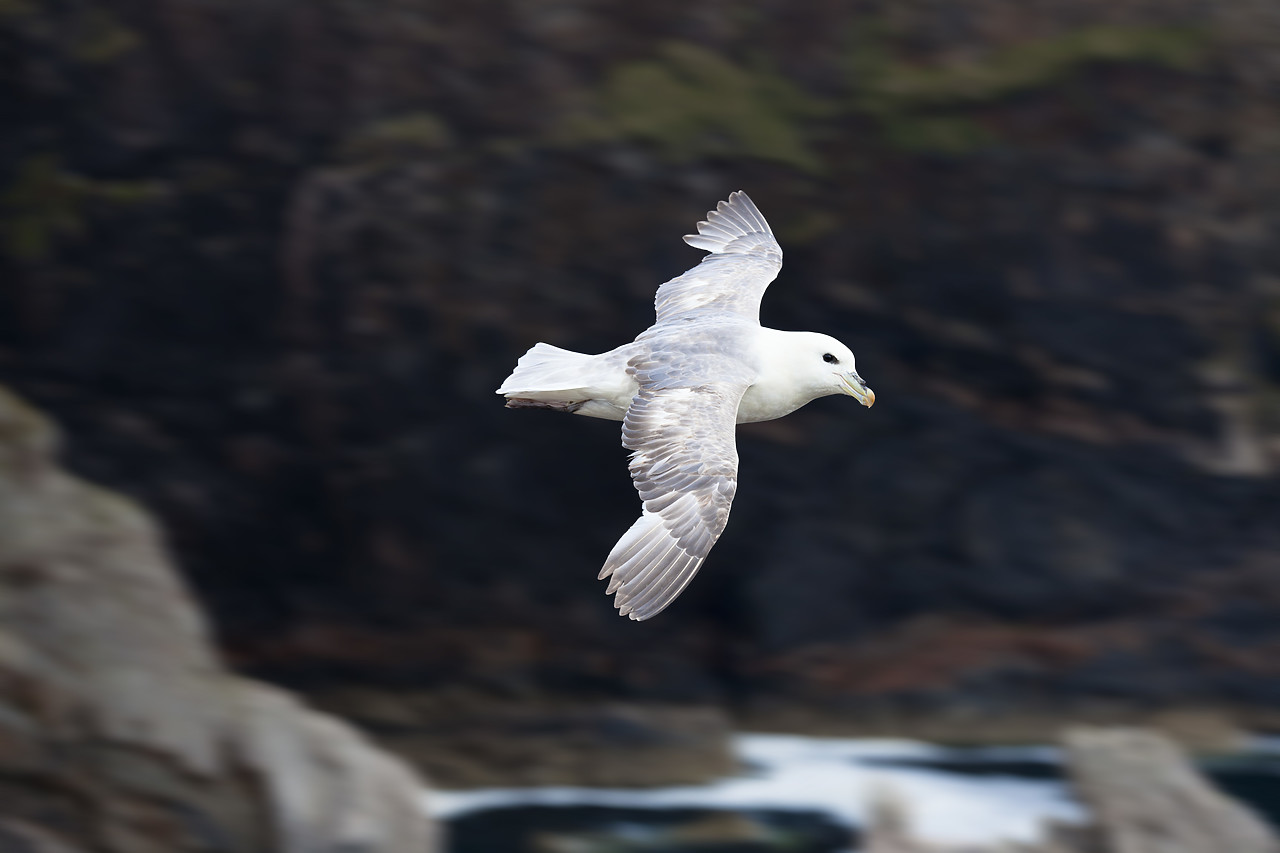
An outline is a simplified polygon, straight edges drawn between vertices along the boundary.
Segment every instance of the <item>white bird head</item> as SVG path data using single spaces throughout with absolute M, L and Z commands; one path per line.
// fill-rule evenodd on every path
M 845 394 L 854 397 L 866 407 L 871 407 L 875 401 L 875 394 L 857 372 L 854 355 L 849 348 L 831 336 L 818 333 L 791 333 L 792 347 L 790 359 L 795 375 L 803 380 L 815 396 Z

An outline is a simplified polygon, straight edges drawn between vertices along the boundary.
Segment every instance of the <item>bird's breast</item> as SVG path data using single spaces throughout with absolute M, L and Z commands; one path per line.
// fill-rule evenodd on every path
M 739 406 L 736 423 L 751 423 L 770 420 L 782 417 L 803 406 L 809 399 L 797 396 L 794 387 L 786 387 L 763 381 L 749 387 L 744 394 Z

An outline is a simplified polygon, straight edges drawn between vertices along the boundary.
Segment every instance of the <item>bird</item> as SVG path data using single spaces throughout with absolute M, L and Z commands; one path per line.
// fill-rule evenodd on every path
M 654 323 L 631 342 L 600 354 L 584 354 L 539 342 L 518 359 L 515 369 L 497 389 L 509 408 L 539 408 L 622 422 L 622 445 L 631 452 L 628 469 L 642 502 L 642 514 L 613 547 L 599 573 L 620 614 L 640 622 L 664 610 L 686 588 L 725 528 L 739 480 L 735 425 L 781 418 L 819 397 L 844 393 L 870 408 L 876 396 L 857 372 L 853 351 L 831 336 L 813 332 L 780 331 L 759 324 L 761 298 L 782 267 L 782 251 L 766 220 L 746 193 L 738 190 L 719 203 L 684 241 L 709 253 L 699 264 L 657 288 Z

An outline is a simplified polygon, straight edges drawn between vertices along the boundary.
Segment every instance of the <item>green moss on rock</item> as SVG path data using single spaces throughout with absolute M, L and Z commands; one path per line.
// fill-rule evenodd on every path
M 91 8 L 77 22 L 77 32 L 70 43 L 70 54 L 74 59 L 87 64 L 98 64 L 111 62 L 139 46 L 143 42 L 140 35 L 120 22 L 116 17 L 103 9 Z M 12 0 L 0 0 L 0 2 L 12 2 Z
M 378 120 L 357 130 L 338 145 L 338 156 L 343 159 L 365 160 L 395 158 L 433 152 L 450 147 L 453 143 L 453 135 L 445 122 L 435 115 L 425 112 L 414 112 Z
M 879 117 L 882 137 L 892 148 L 912 152 L 950 154 L 962 154 L 990 144 L 995 140 L 995 136 L 974 119 L 961 115 L 915 115 L 890 112 Z
M 599 88 L 588 96 L 588 109 L 558 128 L 555 141 L 571 145 L 633 139 L 649 144 L 670 161 L 683 162 L 718 156 L 753 157 L 785 164 L 817 175 L 826 169 L 814 146 L 818 119 L 850 115 L 870 117 L 887 146 L 908 152 L 962 154 L 993 143 L 995 136 L 966 110 L 1021 92 L 1054 86 L 1092 63 L 1135 62 L 1182 70 L 1198 68 L 1208 55 L 1209 33 L 1187 28 L 1090 27 L 997 50 L 975 60 L 926 67 L 894 56 L 891 35 L 882 22 L 863 22 L 855 32 L 847 60 L 851 96 L 842 103 L 808 94 L 767 66 L 747 67 L 711 50 L 683 42 L 668 43 L 652 58 L 616 65 Z
M 712 51 L 686 43 L 668 43 L 654 59 L 624 63 L 613 70 L 594 99 L 594 110 L 561 128 L 558 141 L 570 144 L 635 139 L 650 143 L 667 159 L 684 162 L 704 157 L 745 156 L 783 163 L 816 174 L 825 168 L 808 141 L 805 120 L 832 112 L 831 105 L 802 91 L 769 68 L 745 68 Z
M 57 236 L 77 236 L 85 229 L 81 213 L 81 195 L 76 179 L 62 170 L 56 155 L 43 154 L 30 157 L 19 166 L 16 180 L 0 199 L 0 227 L 6 252 L 21 260 L 39 260 L 47 257 Z
M 117 205 L 133 205 L 156 199 L 164 194 L 163 188 L 153 182 L 139 181 L 106 181 L 93 179 L 65 170 L 58 155 L 45 153 L 28 157 L 17 167 L 15 180 L 0 196 L 0 243 L 8 254 L 21 261 L 41 261 L 49 256 L 59 238 L 79 237 L 86 229 L 86 205 L 95 202 Z
M 945 106 L 994 100 L 1022 91 L 1046 87 L 1066 78 L 1086 65 L 1103 62 L 1137 62 L 1184 70 L 1196 68 L 1206 55 L 1207 37 L 1204 32 L 1187 29 L 1092 27 L 1052 38 L 1031 41 L 991 53 L 980 60 L 925 67 L 894 61 L 887 62 L 861 86 L 862 98 L 901 107 Z
M 926 67 L 894 58 L 888 48 L 887 32 L 881 24 L 863 25 L 854 35 L 847 65 L 854 109 L 873 118 L 881 129 L 883 139 L 893 148 L 915 152 L 962 153 L 991 143 L 993 135 L 962 110 L 1020 93 L 1055 86 L 1091 64 L 1122 62 L 1144 63 L 1179 70 L 1198 68 L 1208 55 L 1209 37 L 1206 31 L 1183 28 L 1142 28 L 1090 27 L 1054 37 L 1026 42 L 990 53 L 979 59 Z
M 31 17 L 37 11 L 34 3 L 29 0 L 0 0 L 0 24 L 10 21 Z

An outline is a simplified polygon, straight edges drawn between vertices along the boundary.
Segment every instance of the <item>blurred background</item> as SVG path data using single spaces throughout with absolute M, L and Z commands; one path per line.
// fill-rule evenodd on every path
M 734 729 L 894 735 L 992 743 L 1047 738 L 1068 720 L 1159 720 L 1208 736 L 1280 724 L 1280 14 L 1270 0 L 1064 0 L 703 2 L 340 0 L 0 0 L 0 380 L 62 425 L 67 468 L 135 499 L 158 517 L 174 559 L 210 619 L 221 654 L 235 670 L 292 688 L 363 726 L 447 787 L 546 782 L 667 784 L 719 772 L 718 748 L 685 748 Z M 594 574 L 637 510 L 616 423 L 505 409 L 493 390 L 535 341 L 596 353 L 627 341 L 651 322 L 654 289 L 703 257 L 679 240 L 721 197 L 744 188 L 771 222 L 787 259 L 762 308 L 766 326 L 827 332 L 849 343 L 878 401 L 873 410 L 828 397 L 783 420 L 740 428 L 741 487 L 727 531 L 694 583 L 666 613 L 644 624 L 618 618 Z M 653 767 L 602 759 L 618 744 L 684 743 Z

